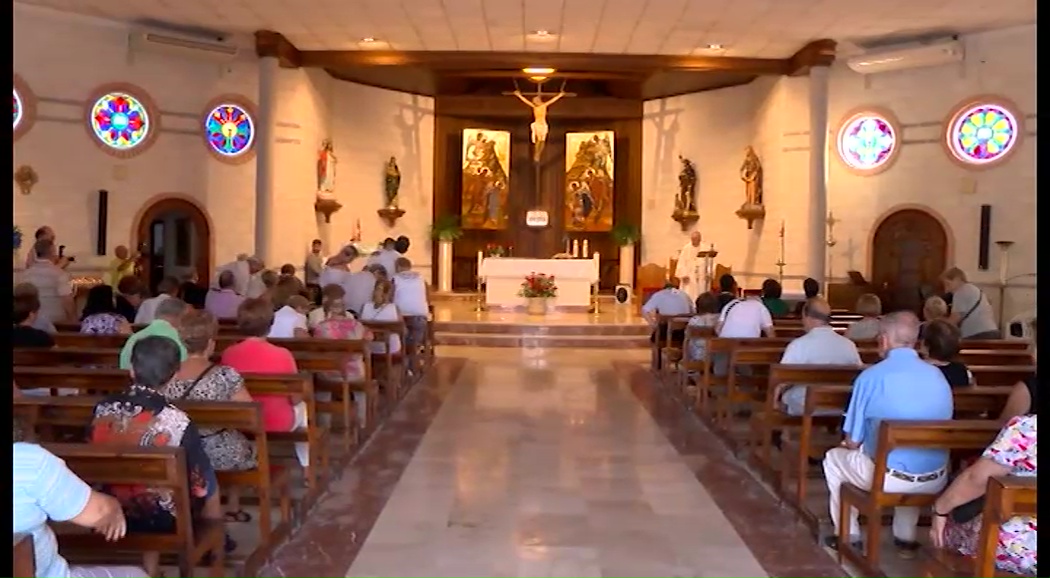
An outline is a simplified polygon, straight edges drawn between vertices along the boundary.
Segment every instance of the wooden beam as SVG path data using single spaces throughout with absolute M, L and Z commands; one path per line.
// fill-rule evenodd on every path
M 620 55 L 577 53 L 422 51 L 359 50 L 355 51 L 303 51 L 299 53 L 301 66 L 336 69 L 359 67 L 410 66 L 427 68 L 439 72 L 462 70 L 494 70 L 517 71 L 529 66 L 546 66 L 568 72 L 604 72 L 609 73 L 673 71 L 731 71 L 762 75 L 783 75 L 790 71 L 790 61 L 785 59 L 747 58 L 706 56 L 641 55 Z
M 530 109 L 513 97 L 485 96 L 437 96 L 435 100 L 435 114 L 442 116 L 460 117 L 473 119 L 489 117 L 514 118 L 531 121 L 532 113 Z M 605 97 L 581 97 L 561 100 L 548 109 L 548 118 L 553 120 L 560 119 L 586 119 L 621 120 L 641 118 L 642 112 L 642 101 Z
M 829 66 L 834 62 L 837 44 L 833 39 L 821 39 L 809 42 L 788 59 L 789 65 L 787 74 L 794 76 L 807 74 L 810 68 L 816 66 Z
M 255 32 L 256 52 L 259 57 L 273 57 L 277 58 L 280 66 L 284 68 L 301 68 L 301 52 L 279 32 L 267 30 L 259 30 Z

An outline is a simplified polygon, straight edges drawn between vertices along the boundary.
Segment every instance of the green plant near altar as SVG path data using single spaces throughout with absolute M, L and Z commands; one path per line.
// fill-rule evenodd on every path
M 611 233 L 614 242 L 619 246 L 631 245 L 637 243 L 640 239 L 640 230 L 636 225 L 624 223 L 620 223 L 613 226 Z
M 485 248 L 485 254 L 489 257 L 506 257 L 510 256 L 512 248 L 511 246 L 505 246 L 494 243 L 488 243 Z
M 436 218 L 431 228 L 431 237 L 436 240 L 443 241 L 454 241 L 460 238 L 463 233 L 458 216 L 452 215 L 443 215 Z
M 517 295 L 527 298 L 553 298 L 557 296 L 557 287 L 554 276 L 533 272 L 526 276 Z

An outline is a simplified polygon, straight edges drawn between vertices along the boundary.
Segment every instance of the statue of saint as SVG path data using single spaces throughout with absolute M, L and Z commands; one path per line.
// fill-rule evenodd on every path
M 395 157 L 391 156 L 387 164 L 385 171 L 385 192 L 387 208 L 397 208 L 398 204 L 398 197 L 401 179 L 401 175 Z
M 317 168 L 318 196 L 324 198 L 332 198 L 335 191 L 336 163 L 338 162 L 334 154 L 331 139 L 324 139 L 322 143 L 317 162 Z
M 744 182 L 746 198 L 745 205 L 761 206 L 763 201 L 762 176 L 762 167 L 760 161 L 752 147 L 746 147 L 745 159 L 740 169 L 740 178 Z
M 691 213 L 695 212 L 695 195 L 697 180 L 697 175 L 694 164 L 689 160 L 679 155 L 679 159 L 682 164 L 682 169 L 679 174 L 679 179 L 680 193 L 676 203 L 676 211 Z
M 531 140 L 535 147 L 535 153 L 534 158 L 538 160 L 547 136 L 549 127 L 546 120 L 547 112 L 547 108 L 554 103 L 567 95 L 564 90 L 560 91 L 547 101 L 543 100 L 541 95 L 537 94 L 530 100 L 526 98 L 518 89 L 513 92 L 516 97 L 532 109 L 534 116 L 534 122 L 530 124 L 531 130 Z

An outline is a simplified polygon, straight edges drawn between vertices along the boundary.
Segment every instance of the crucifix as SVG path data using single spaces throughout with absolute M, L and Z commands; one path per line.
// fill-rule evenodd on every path
M 544 102 L 542 87 L 547 78 L 537 80 L 537 91 L 523 94 L 518 88 L 516 79 L 514 80 L 515 88 L 514 92 L 504 93 L 506 95 L 512 95 L 516 97 L 532 109 L 535 120 L 530 124 L 531 132 L 531 139 L 534 146 L 534 161 L 539 162 L 549 129 L 547 121 L 547 110 L 549 106 L 562 98 L 576 96 L 575 93 L 569 93 L 564 90 L 566 83 L 563 79 L 561 90 Z M 525 96 L 532 96 L 531 100 Z

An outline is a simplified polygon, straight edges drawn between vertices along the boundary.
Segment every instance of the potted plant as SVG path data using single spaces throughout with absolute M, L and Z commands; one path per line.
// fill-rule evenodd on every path
M 548 300 L 557 296 L 557 287 L 554 276 L 533 272 L 526 276 L 521 285 L 518 295 L 527 299 L 527 313 L 533 315 L 542 315 L 546 313 Z
M 625 223 L 619 223 L 612 228 L 611 233 L 614 241 L 619 247 L 619 284 L 634 286 L 634 275 L 635 245 L 640 239 L 641 234 L 639 229 L 636 225 Z
M 438 291 L 447 293 L 452 291 L 452 268 L 453 242 L 461 237 L 463 233 L 458 216 L 452 215 L 443 215 L 436 218 L 432 226 L 431 235 L 438 243 Z
M 19 268 L 20 264 L 19 255 L 23 240 L 23 233 L 17 225 L 14 225 L 13 230 L 13 254 L 14 268 Z

